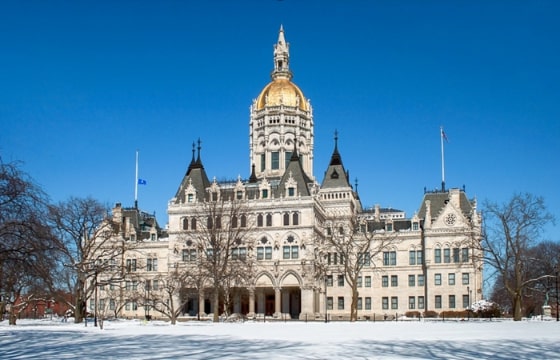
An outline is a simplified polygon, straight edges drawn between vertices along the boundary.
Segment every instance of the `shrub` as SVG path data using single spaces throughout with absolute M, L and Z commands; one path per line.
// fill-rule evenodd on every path
M 422 315 L 421 314 L 419 311 L 409 311 L 405 313 L 405 316 L 409 318 L 416 318 L 414 317 L 418 318 Z
M 430 310 L 429 311 L 425 311 L 424 313 L 424 317 L 429 318 L 436 318 L 438 317 L 438 313 L 436 311 Z

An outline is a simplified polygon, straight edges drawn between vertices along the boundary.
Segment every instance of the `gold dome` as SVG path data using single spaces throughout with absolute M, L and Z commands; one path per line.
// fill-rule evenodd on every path
M 307 101 L 299 87 L 286 78 L 277 78 L 268 84 L 261 92 L 257 99 L 257 103 L 256 110 L 261 110 L 266 106 L 278 106 L 282 105 L 296 107 L 304 111 L 309 111 Z

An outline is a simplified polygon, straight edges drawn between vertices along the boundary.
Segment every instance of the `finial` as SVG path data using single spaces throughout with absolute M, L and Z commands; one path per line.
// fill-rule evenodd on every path
M 198 148 L 198 153 L 197 162 L 200 162 L 200 157 L 201 145 L 201 141 L 199 137 L 198 141 L 198 145 L 197 150 Z
M 355 181 L 355 190 L 357 193 L 358 189 L 358 180 L 356 176 Z

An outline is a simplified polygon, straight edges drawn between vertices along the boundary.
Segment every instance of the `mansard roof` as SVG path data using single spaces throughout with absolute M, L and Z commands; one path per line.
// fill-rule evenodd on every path
M 129 226 L 135 230 L 137 240 L 146 240 L 151 238 L 151 232 L 154 228 L 159 238 L 167 236 L 167 232 L 160 227 L 158 223 L 155 215 L 141 210 L 136 207 L 123 208 L 118 202 L 113 210 L 113 216 L 119 216 L 119 219 L 114 219 L 114 225 L 116 226 L 115 230 L 119 232 L 125 232 L 127 224 L 123 219 L 127 218 L 129 222 Z
M 391 223 L 393 227 L 394 232 L 410 230 L 412 229 L 412 221 L 409 219 L 389 219 L 385 220 L 367 220 L 367 232 L 373 232 L 383 230 L 385 230 L 387 223 Z
M 432 218 L 437 218 L 438 216 L 451 199 L 451 192 L 457 192 L 460 210 L 465 217 L 470 217 L 473 210 L 473 204 L 471 200 L 469 200 L 464 190 L 454 189 L 446 191 L 440 191 L 426 192 L 421 205 L 418 211 L 418 217 L 421 219 L 425 219 L 426 215 L 426 202 L 430 200 L 430 212 Z

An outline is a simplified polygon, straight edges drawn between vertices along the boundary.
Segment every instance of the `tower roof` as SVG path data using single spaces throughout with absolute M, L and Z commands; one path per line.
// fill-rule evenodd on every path
M 292 179 L 297 185 L 297 189 L 299 194 L 303 196 L 309 196 L 310 194 L 308 184 L 313 182 L 307 175 L 302 167 L 295 143 L 294 144 L 294 150 L 291 156 L 290 161 L 280 181 L 280 185 L 278 189 L 281 193 L 285 187 L 288 180 Z
M 292 77 L 292 73 L 289 67 L 289 44 L 285 39 L 283 27 L 281 25 L 277 42 L 274 46 L 274 68 L 271 74 L 272 81 L 266 85 L 259 95 L 256 104 L 257 110 L 261 110 L 266 106 L 278 106 L 282 105 L 286 106 L 297 107 L 304 111 L 308 111 L 309 107 L 303 93 L 298 86 L 291 82 Z
M 183 178 L 175 196 L 176 200 L 176 203 L 184 203 L 186 200 L 185 190 L 191 185 L 195 188 L 198 200 L 201 201 L 204 199 L 205 189 L 210 186 L 210 182 L 208 178 L 202 162 L 200 154 L 201 146 L 201 142 L 199 138 L 198 143 L 198 153 L 196 162 L 194 158 L 194 142 L 193 145 L 193 157 L 185 175 Z
M 330 188 L 347 187 L 351 187 L 350 183 L 349 183 L 347 174 L 343 164 L 342 159 L 338 150 L 338 134 L 339 133 L 335 132 L 335 145 L 331 159 L 321 186 L 321 188 Z

